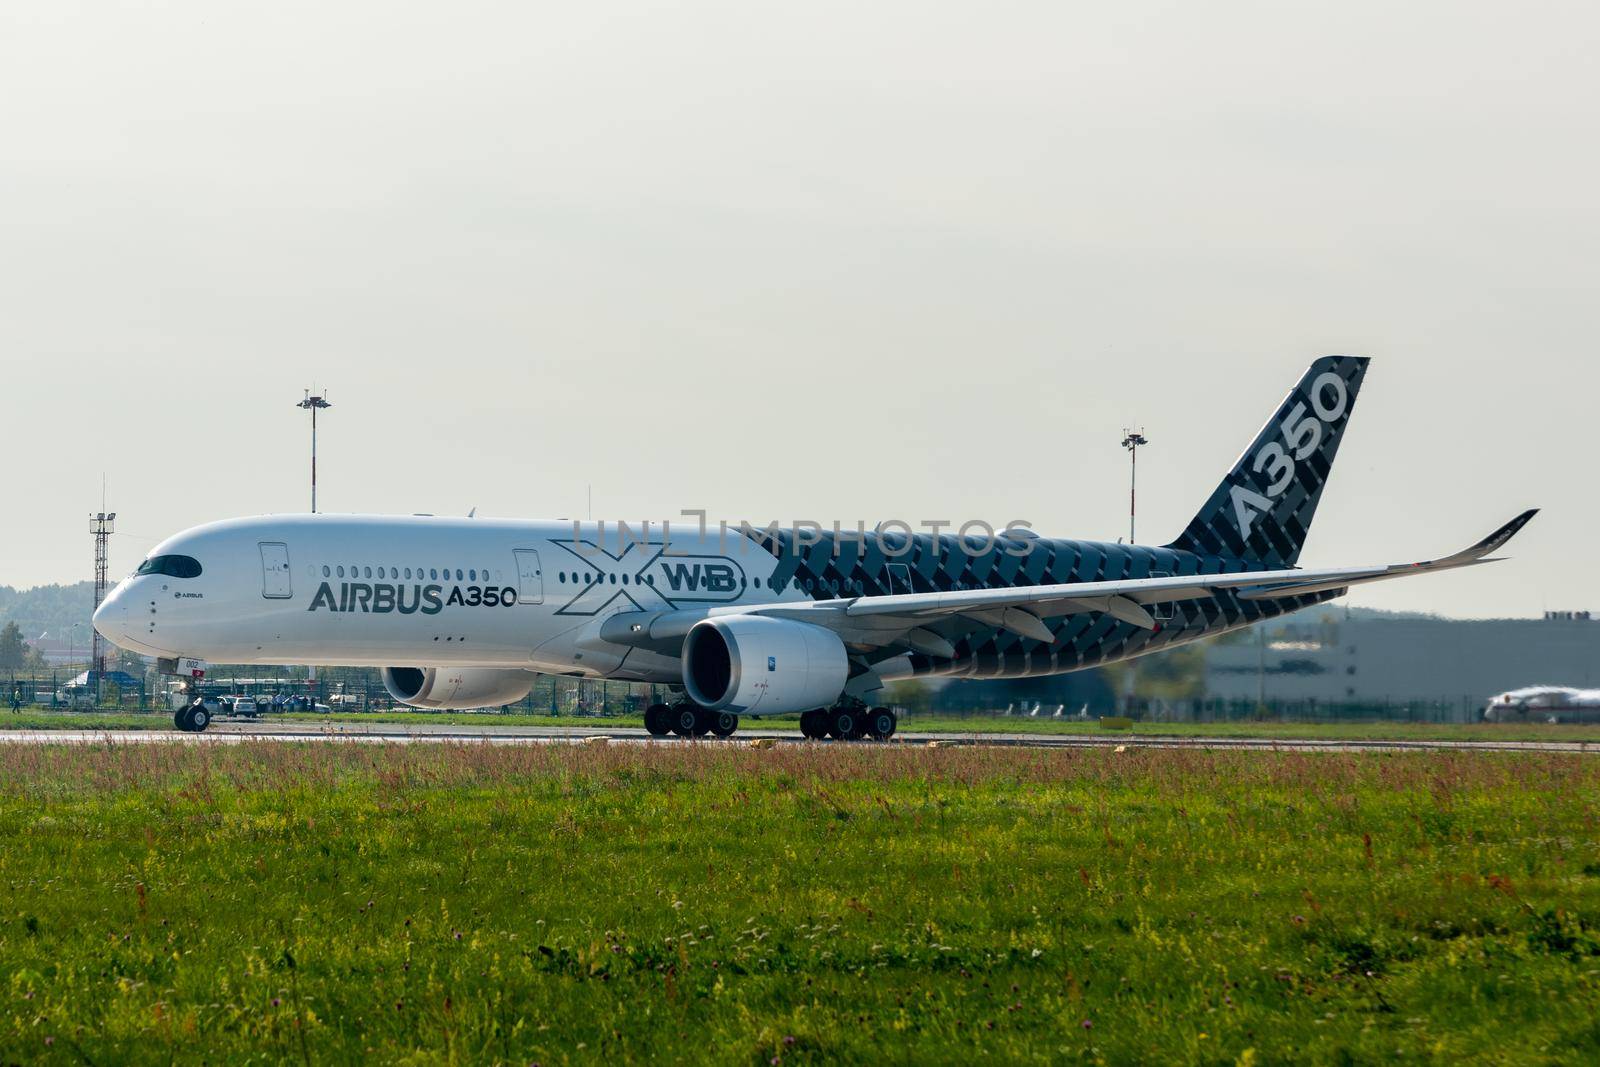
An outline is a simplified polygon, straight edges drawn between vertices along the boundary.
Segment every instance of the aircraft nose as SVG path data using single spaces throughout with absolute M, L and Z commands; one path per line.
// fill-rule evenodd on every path
M 126 637 L 128 615 L 126 598 L 121 595 L 122 591 L 120 586 L 113 590 L 95 611 L 92 617 L 92 623 L 96 631 L 115 644 L 122 646 Z

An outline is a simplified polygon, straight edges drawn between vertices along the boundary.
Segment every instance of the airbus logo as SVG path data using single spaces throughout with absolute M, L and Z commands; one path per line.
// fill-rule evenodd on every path
M 749 584 L 744 569 L 730 557 L 711 554 L 666 554 L 664 543 L 629 543 L 618 553 L 592 541 L 559 540 L 551 542 L 571 556 L 555 564 L 560 574 L 563 562 L 581 567 L 569 581 L 576 581 L 578 589 L 554 612 L 558 615 L 595 615 L 610 610 L 669 610 L 684 604 L 724 603 L 736 599 Z

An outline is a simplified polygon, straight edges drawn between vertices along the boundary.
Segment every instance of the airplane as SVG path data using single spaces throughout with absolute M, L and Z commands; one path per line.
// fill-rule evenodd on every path
M 1369 364 L 1363 356 L 1316 359 L 1178 538 L 1164 546 L 1049 539 L 1016 525 L 989 536 L 768 526 L 693 530 L 599 523 L 316 513 L 231 519 L 194 527 L 162 542 L 94 613 L 95 629 L 121 647 L 154 657 L 168 674 L 184 659 L 243 664 L 343 665 L 377 667 L 392 698 L 413 707 L 450 710 L 499 706 L 525 698 L 537 673 L 665 684 L 674 699 L 649 707 L 644 720 L 651 736 L 729 737 L 743 719 L 798 713 L 807 738 L 886 739 L 897 731 L 896 713 L 872 702 L 888 681 L 908 677 L 1019 678 L 1070 672 L 1181 646 L 1335 599 L 1356 585 L 1483 564 L 1537 513 L 1530 509 L 1465 551 L 1424 562 L 1305 570 L 1296 565 Z M 204 730 L 210 714 L 198 703 L 175 714 L 179 729 Z
M 1545 685 L 1527 687 L 1499 694 L 1491 698 L 1486 705 L 1483 718 L 1488 722 L 1518 722 L 1575 723 L 1600 721 L 1600 690 Z

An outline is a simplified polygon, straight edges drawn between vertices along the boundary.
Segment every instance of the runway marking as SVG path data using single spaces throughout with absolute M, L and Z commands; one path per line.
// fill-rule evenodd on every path
M 943 747 L 1103 748 L 1118 752 L 1140 748 L 1304 752 L 1392 752 L 1415 751 L 1524 752 L 1555 754 L 1587 754 L 1600 752 L 1600 743 L 1576 741 L 1510 741 L 1295 739 L 1137 735 L 1117 736 L 907 732 L 888 742 L 807 741 L 796 731 L 744 730 L 734 739 L 653 738 L 638 728 L 572 728 L 493 726 L 468 728 L 430 724 L 253 724 L 225 723 L 198 734 L 169 730 L 0 730 L 0 744 L 146 744 L 161 743 L 234 744 L 250 741 L 385 744 L 443 743 L 509 745 L 594 744 L 606 737 L 611 743 L 640 746 L 655 744 L 759 745 L 786 744 L 918 746 L 934 742 Z

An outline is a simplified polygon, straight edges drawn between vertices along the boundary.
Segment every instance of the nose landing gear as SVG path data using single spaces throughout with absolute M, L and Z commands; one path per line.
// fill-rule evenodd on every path
M 197 699 L 194 703 L 178 710 L 175 714 L 174 718 L 177 728 L 186 732 L 202 732 L 211 724 L 211 714 L 202 701 Z

